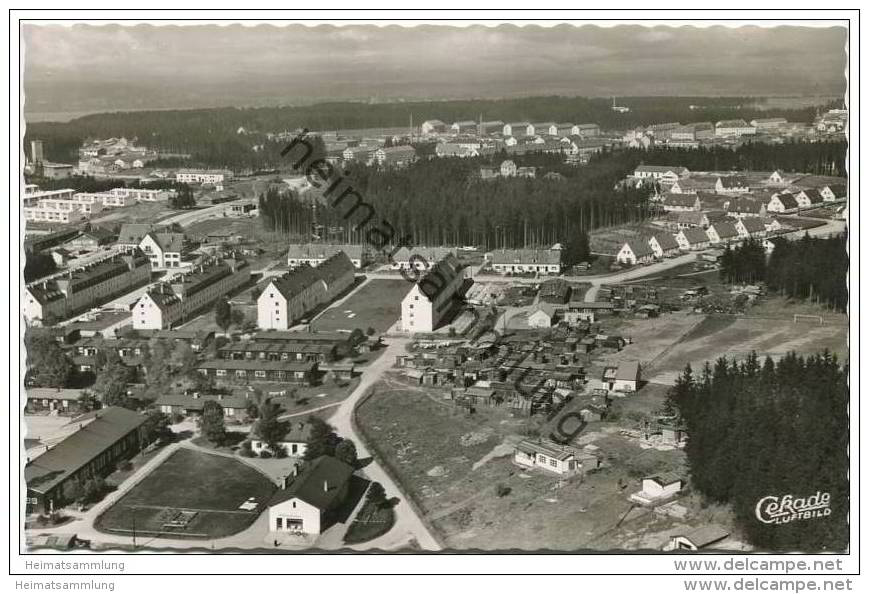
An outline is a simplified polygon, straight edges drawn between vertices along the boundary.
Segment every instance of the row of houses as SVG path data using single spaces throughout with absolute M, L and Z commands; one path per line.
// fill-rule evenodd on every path
M 304 262 L 282 276 L 269 281 L 257 299 L 257 324 L 260 329 L 287 330 L 302 319 L 304 315 L 329 302 L 352 286 L 355 278 L 355 265 L 344 251 L 337 251 L 334 255 L 322 261 L 316 267 Z
M 160 283 L 152 287 L 132 305 L 133 327 L 138 330 L 157 329 L 168 329 L 190 318 L 196 313 L 211 307 L 218 299 L 234 292 L 250 283 L 251 277 L 250 266 L 245 260 L 234 258 L 211 258 L 189 271 L 178 275 L 168 282 Z
M 500 134 L 506 137 L 520 138 L 534 136 L 572 136 L 595 137 L 600 135 L 601 131 L 599 125 L 592 123 L 581 124 L 548 122 L 533 123 L 529 122 L 514 122 L 506 123 L 500 120 L 476 122 L 472 120 L 458 121 L 449 125 L 440 120 L 434 119 L 423 122 L 421 126 L 422 134 L 428 136 L 447 134 L 474 134 L 481 136 Z
M 769 224 L 759 217 L 745 217 L 734 220 L 723 220 L 712 223 L 705 228 L 699 226 L 684 228 L 674 235 L 667 233 L 657 233 L 646 239 L 632 239 L 625 242 L 615 257 L 620 264 L 632 265 L 652 263 L 655 259 L 675 256 L 684 251 L 695 251 L 742 241 L 752 238 L 757 239 L 763 238 L 775 230 L 781 229 L 781 225 L 773 218 Z

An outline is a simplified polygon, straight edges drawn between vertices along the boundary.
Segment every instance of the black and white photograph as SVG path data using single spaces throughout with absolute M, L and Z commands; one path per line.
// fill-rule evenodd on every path
M 327 12 L 316 19 L 197 12 L 189 21 L 166 11 L 147 19 L 123 11 L 10 12 L 10 190 L 21 198 L 10 202 L 10 287 L 10 350 L 20 350 L 17 386 L 10 386 L 10 554 L 37 564 L 87 555 L 114 563 L 176 563 L 172 572 L 225 571 L 286 572 L 340 553 L 333 563 L 372 563 L 370 571 L 400 572 L 406 563 L 472 563 L 449 571 L 474 573 L 501 559 L 498 572 L 715 573 L 724 559 L 804 558 L 821 591 L 858 567 L 856 323 L 858 153 L 857 10 L 818 16 L 780 9 L 768 19 L 744 10 L 739 20 L 667 13 L 646 21 L 620 10 L 603 20 L 558 16 L 412 14 L 413 21 Z M 683 589 L 725 591 L 728 582 L 687 585 Z

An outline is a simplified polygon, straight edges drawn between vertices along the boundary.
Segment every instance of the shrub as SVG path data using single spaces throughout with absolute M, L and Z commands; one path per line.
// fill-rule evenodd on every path
M 504 497 L 510 494 L 512 490 L 510 487 L 500 482 L 496 487 L 496 493 L 498 497 Z
M 259 457 L 262 459 L 268 459 L 273 457 L 273 454 L 268 450 L 265 449 L 260 452 Z
M 252 450 L 251 441 L 245 440 L 240 444 L 239 453 L 241 456 L 249 458 L 256 456 Z
M 286 458 L 288 456 L 287 449 L 283 446 L 276 446 L 275 448 L 275 452 L 274 457 L 280 459 Z

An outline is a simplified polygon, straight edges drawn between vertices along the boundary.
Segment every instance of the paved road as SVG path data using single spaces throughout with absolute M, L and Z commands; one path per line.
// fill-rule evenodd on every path
M 396 482 L 390 477 L 375 459 L 363 469 L 363 474 L 369 479 L 381 483 L 389 497 L 397 496 L 399 501 L 395 508 L 396 516 L 396 524 L 388 534 L 358 547 L 366 549 L 392 549 L 400 547 L 414 540 L 424 549 L 436 551 L 442 548 L 430 531 L 407 501 L 407 497 Z M 400 338 L 391 338 L 384 353 L 363 371 L 359 385 L 347 399 L 343 401 L 328 421 L 340 436 L 354 440 L 360 459 L 372 456 L 353 424 L 353 413 L 356 406 L 365 395 L 367 391 L 393 364 L 397 355 L 403 352 L 410 339 Z
M 166 226 L 176 223 L 185 226 L 205 219 L 222 217 L 224 211 L 230 203 L 224 203 L 194 210 L 185 211 L 175 215 L 166 218 L 159 221 L 159 225 Z

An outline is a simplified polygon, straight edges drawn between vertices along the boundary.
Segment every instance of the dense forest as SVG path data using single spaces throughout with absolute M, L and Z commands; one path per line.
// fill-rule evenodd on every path
M 537 167 L 537 179 L 513 178 L 479 179 L 480 166 L 498 165 L 509 156 L 502 152 L 487 158 L 422 160 L 404 169 L 383 170 L 363 165 L 350 165 L 343 174 L 333 174 L 345 178 L 329 200 L 322 194 L 326 187 L 300 194 L 272 190 L 260 197 L 260 216 L 266 231 L 276 231 L 307 241 L 311 235 L 333 241 L 365 242 L 364 234 L 351 231 L 356 221 L 346 221 L 346 208 L 333 206 L 335 196 L 350 187 L 372 206 L 377 218 L 395 229 L 395 237 L 407 237 L 414 245 L 477 245 L 490 249 L 500 247 L 546 246 L 558 242 L 571 247 L 584 234 L 593 229 L 644 220 L 651 215 L 646 190 L 623 188 L 618 183 L 641 163 L 683 164 L 701 170 L 740 168 L 749 165 L 765 169 L 800 170 L 809 173 L 831 173 L 844 166 L 845 143 L 794 143 L 782 145 L 747 144 L 735 150 L 722 149 L 693 151 L 666 149 L 641 150 L 633 149 L 600 153 L 584 166 L 565 165 L 563 155 L 542 153 L 511 157 L 520 166 Z M 285 156 L 285 163 L 294 164 L 304 153 L 296 147 Z M 323 147 L 315 143 L 309 165 Z M 543 176 L 553 171 L 562 177 L 550 180 Z
M 544 246 L 577 240 L 584 232 L 598 227 L 638 221 L 649 216 L 648 191 L 629 188 L 614 189 L 627 170 L 621 160 L 604 158 L 590 167 L 579 168 L 564 166 L 558 155 L 540 155 L 527 159 L 548 169 L 564 171 L 571 176 L 561 180 L 502 178 L 485 181 L 479 178 L 480 159 L 445 159 L 422 161 L 403 169 L 381 170 L 365 166 L 352 166 L 344 182 L 329 199 L 314 191 L 301 194 L 271 192 L 260 197 L 260 216 L 267 230 L 302 236 L 311 231 L 342 229 L 342 240 L 364 241 L 364 235 L 348 230 L 358 222 L 344 219 L 349 214 L 343 202 L 335 205 L 335 195 L 351 187 L 371 206 L 378 220 L 394 228 L 396 237 L 407 237 L 411 245 L 476 245 L 488 248 L 503 247 Z
M 754 238 L 734 247 L 727 246 L 720 260 L 720 277 L 729 284 L 751 284 L 761 282 L 766 279 L 766 263 L 767 257 L 762 243 Z
M 849 436 L 847 368 L 840 365 L 835 356 L 825 353 L 804 358 L 791 352 L 775 364 L 769 357 L 761 364 L 754 353 L 741 363 L 720 358 L 711 367 L 708 362 L 697 378 L 688 366 L 670 391 L 669 402 L 678 412 L 689 436 L 685 450 L 690 468 L 692 486 L 712 501 L 731 505 L 744 537 L 759 549 L 779 551 L 842 551 L 848 547 L 848 446 Z M 791 495 L 795 498 L 807 498 L 818 493 L 830 493 L 830 515 L 781 523 L 763 523 L 756 516 L 756 507 L 764 497 Z
M 278 133 L 303 128 L 322 131 L 335 131 L 389 127 L 410 129 L 411 117 L 417 126 L 427 119 L 439 119 L 449 124 L 458 120 L 547 121 L 582 123 L 594 122 L 606 130 L 622 130 L 653 123 L 712 121 L 736 118 L 783 117 L 796 122 L 811 122 L 816 114 L 814 108 L 760 110 L 762 100 L 750 98 L 648 97 L 619 98 L 619 103 L 631 106 L 630 113 L 613 112 L 610 99 L 553 96 L 495 100 L 474 100 L 372 104 L 346 102 L 324 103 L 314 105 L 259 108 L 228 108 L 123 112 L 89 115 L 65 123 L 37 122 L 28 124 L 25 139 L 25 151 L 31 139 L 43 139 L 47 159 L 64 162 L 76 162 L 78 148 L 84 139 L 118 137 L 137 138 L 139 143 L 162 152 L 192 154 L 191 163 L 206 166 L 241 168 L 273 167 L 280 164 L 280 144 L 266 139 L 266 133 Z M 237 134 L 238 128 L 244 128 L 247 134 Z
M 847 237 L 843 235 L 828 239 L 814 238 L 807 236 L 795 242 L 781 242 L 772 253 L 767 266 L 767 283 L 770 289 L 795 298 L 804 298 L 844 312 L 848 306 L 848 293 L 847 278 L 849 263 L 847 252 Z
M 847 237 L 843 235 L 830 238 L 812 238 L 807 235 L 796 241 L 779 240 L 768 261 L 760 242 L 750 241 L 737 248 L 725 250 L 721 262 L 721 277 L 729 283 L 754 283 L 766 280 L 769 290 L 791 298 L 805 299 L 842 312 L 848 309 L 848 288 L 846 283 L 848 268 Z

